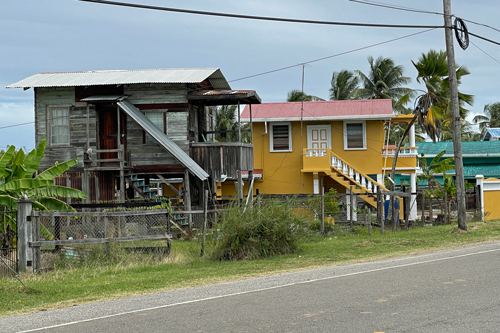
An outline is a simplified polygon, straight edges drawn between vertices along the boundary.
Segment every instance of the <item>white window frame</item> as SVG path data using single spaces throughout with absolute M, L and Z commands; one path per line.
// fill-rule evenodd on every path
M 71 104 L 62 104 L 60 105 L 47 105 L 47 118 L 46 129 L 47 141 L 49 146 L 70 146 L 71 142 L 71 133 L 70 120 Z M 61 108 L 67 109 L 68 114 L 67 119 L 68 120 L 66 125 L 52 125 L 52 110 L 55 109 L 63 109 Z M 52 143 L 52 137 L 53 127 L 67 127 L 68 131 L 68 141 L 63 143 Z
M 269 134 L 270 134 L 269 138 L 270 144 L 270 152 L 291 152 L 293 151 L 292 144 L 292 137 L 291 122 L 273 122 L 275 123 L 270 123 L 270 130 Z M 285 150 L 276 150 L 272 147 L 274 147 L 274 126 L 286 126 L 284 125 L 288 126 L 288 143 L 289 149 Z
M 343 126 L 344 149 L 345 150 L 367 150 L 366 129 L 366 121 L 362 120 L 358 121 L 344 121 Z M 362 124 L 363 147 L 361 148 L 348 148 L 347 126 L 349 124 Z

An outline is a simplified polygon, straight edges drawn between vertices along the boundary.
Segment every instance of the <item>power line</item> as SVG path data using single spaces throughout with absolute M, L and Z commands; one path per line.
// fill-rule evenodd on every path
M 331 21 L 306 20 L 302 19 L 294 19 L 274 17 L 247 15 L 225 13 L 184 9 L 168 7 L 154 6 L 130 3 L 126 3 L 113 1 L 99 0 L 78 0 L 78 1 L 127 7 L 165 11 L 201 15 L 244 19 L 259 20 L 295 23 L 297 23 L 327 25 L 353 26 L 364 27 L 395 28 L 407 28 L 432 29 L 443 28 L 446 26 L 408 25 L 375 24 L 369 23 L 339 22 Z
M 386 8 L 411 12 L 430 14 L 436 14 L 434 15 L 444 16 L 444 13 L 434 12 L 416 9 L 400 6 L 387 4 L 373 1 L 365 0 L 347 0 L 349 1 L 358 3 L 368 5 L 376 6 Z M 476 22 L 471 20 L 463 19 L 462 18 L 463 21 L 477 25 L 482 26 L 489 28 L 498 32 L 500 32 L 500 29 L 498 29 L 494 27 L 487 24 Z M 450 15 L 453 17 L 458 17 L 455 15 Z
M 498 32 L 500 32 L 500 29 L 498 29 L 489 25 L 481 23 L 480 23 L 473 21 L 465 19 L 462 18 L 463 21 L 478 25 L 483 26 L 489 28 Z
M 277 69 L 264 72 L 228 81 L 229 82 L 233 82 L 251 78 L 268 74 L 288 69 L 300 66 L 304 64 L 308 64 L 324 60 L 351 53 L 377 46 L 407 38 L 424 33 L 435 30 L 435 28 L 430 29 L 411 34 L 403 36 L 389 40 L 373 44 L 355 49 L 328 56 L 304 62 L 299 64 L 293 65 L 288 66 Z
M 410 37 L 431 31 L 435 30 L 434 28 L 403 36 L 389 40 L 373 44 L 355 49 L 343 52 L 333 55 L 320 58 L 294 65 L 292 65 L 260 73 L 228 81 L 229 82 L 234 82 L 256 77 L 273 73 L 296 67 L 306 64 L 312 63 L 324 60 L 343 55 L 351 53 L 373 47 L 381 45 Z M 29 122 L 9 125 L 1 127 L 0 126 L 0 130 L 8 128 L 26 125 L 30 124 L 34 124 L 37 122 L 33 121 Z M 206 88 L 199 88 L 198 89 L 194 89 L 191 91 L 201 90 Z M 57 117 L 58 118 L 64 118 L 67 116 Z
M 423 13 L 428 14 L 432 14 L 441 16 L 445 15 L 443 13 L 427 11 L 406 7 L 387 4 L 378 2 L 365 0 L 366 1 L 358 0 L 349 0 L 349 1 L 358 3 L 363 4 L 381 7 L 399 10 L 411 12 Z
M 474 43 L 471 40 L 471 44 L 472 44 L 481 51 L 489 57 L 496 62 L 500 64 L 500 61 L 499 61 L 495 58 L 482 49 Z

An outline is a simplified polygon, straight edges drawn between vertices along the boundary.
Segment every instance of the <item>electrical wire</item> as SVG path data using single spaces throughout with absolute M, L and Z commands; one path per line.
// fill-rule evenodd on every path
M 477 45 L 471 41 L 470 43 L 473 45 L 489 57 L 496 62 L 500 64 L 500 61 L 495 58 L 489 54 Z
M 351 50 L 343 52 L 333 55 L 320 58 L 294 65 L 292 65 L 273 70 L 268 71 L 244 77 L 232 80 L 228 80 L 228 82 L 234 82 L 256 77 L 273 73 L 312 63 L 332 58 L 351 53 L 362 50 L 381 45 L 410 37 L 431 31 L 435 30 L 434 28 L 403 36 L 389 40 L 377 43 Z M 37 122 L 33 121 L 29 122 L 9 125 L 1 127 L 0 126 L 0 130 L 8 128 L 26 125 L 30 124 L 34 124 Z M 207 89 L 205 88 L 198 88 L 194 89 L 190 89 L 189 92 Z M 59 118 L 64 118 L 68 116 L 63 116 Z
M 273 73 L 284 70 L 296 67 L 302 66 L 305 64 L 309 64 L 336 57 L 359 51 L 377 46 L 378 46 L 399 40 L 411 37 L 428 32 L 435 30 L 437 30 L 434 28 L 425 30 L 396 38 L 389 40 L 373 44 L 355 49 L 343 52 L 328 56 L 304 62 L 294 65 L 292 65 L 273 70 L 268 71 L 244 77 L 237 79 L 230 80 L 227 82 L 234 82 Z
M 444 13 L 434 12 L 416 9 L 411 8 L 407 7 L 399 6 L 372 1 L 364 0 L 366 1 L 358 0 L 347 0 L 349 1 L 368 5 L 381 7 L 404 11 L 420 13 L 431 14 L 442 16 L 444 16 Z
M 443 28 L 446 26 L 408 25 L 376 24 L 370 23 L 339 22 L 331 21 L 306 20 L 304 19 L 294 19 L 274 17 L 260 16 L 235 14 L 216 12 L 194 10 L 166 7 L 146 5 L 130 3 L 102 0 L 77 0 L 77 1 L 111 5 L 136 8 L 174 12 L 210 16 L 245 19 L 270 21 L 294 23 L 325 25 L 353 26 L 364 27 L 393 28 L 417 28 L 421 29 L 423 28 L 427 29 L 432 28 L 432 29 Z

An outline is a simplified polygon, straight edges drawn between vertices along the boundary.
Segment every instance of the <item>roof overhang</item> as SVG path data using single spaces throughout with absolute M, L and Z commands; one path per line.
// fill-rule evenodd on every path
M 188 98 L 189 101 L 198 101 L 203 102 L 206 106 L 227 105 L 234 105 L 239 103 L 242 104 L 261 104 L 261 99 L 258 95 L 254 90 L 202 90 L 189 93 Z
M 6 88 L 22 88 L 27 89 L 31 88 L 54 87 L 66 87 L 89 86 L 141 84 L 159 84 L 164 83 L 195 84 L 208 80 L 213 89 L 232 89 L 219 68 L 180 68 L 178 69 L 160 69 L 138 70 L 111 70 L 99 71 L 65 72 L 39 73 L 7 86 Z
M 404 123 L 408 124 L 413 120 L 414 116 L 413 114 L 401 114 L 394 116 L 391 118 L 391 122 L 394 126 L 394 124 L 399 124 Z
M 267 122 L 302 121 L 340 121 L 363 120 L 382 120 L 382 121 L 391 119 L 391 115 L 355 115 L 347 116 L 343 115 L 341 116 L 329 116 L 307 117 L 291 117 L 269 118 L 252 118 L 252 122 Z M 248 121 L 251 119 L 242 116 L 241 121 Z

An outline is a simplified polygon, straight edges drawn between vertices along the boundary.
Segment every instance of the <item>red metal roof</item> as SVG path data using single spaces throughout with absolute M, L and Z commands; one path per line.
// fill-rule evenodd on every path
M 264 103 L 257 105 L 252 105 L 252 120 L 256 122 L 271 121 L 290 121 L 303 119 L 304 120 L 313 120 L 358 119 L 389 119 L 393 116 L 392 101 L 388 99 L 376 99 L 372 100 L 327 101 L 299 102 Z M 242 121 L 250 121 L 250 115 L 248 104 L 244 109 L 241 115 Z

